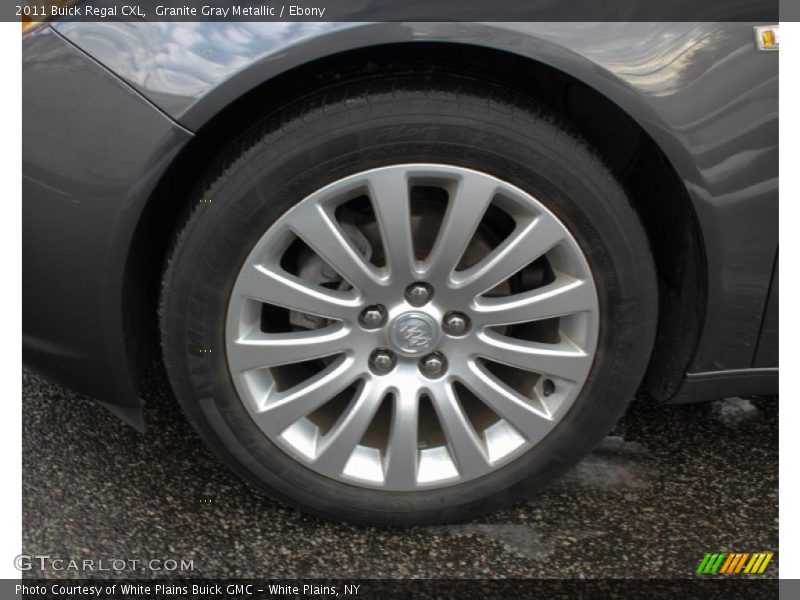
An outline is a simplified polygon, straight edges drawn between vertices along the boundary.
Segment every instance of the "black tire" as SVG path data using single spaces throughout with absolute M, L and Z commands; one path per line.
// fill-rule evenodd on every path
M 645 233 L 622 187 L 581 139 L 555 117 L 509 90 L 462 81 L 450 82 L 401 77 L 387 80 L 343 85 L 284 108 L 252 128 L 224 153 L 193 200 L 193 208 L 177 238 L 164 275 L 160 312 L 164 359 L 174 391 L 189 419 L 205 441 L 231 468 L 253 485 L 301 509 L 335 519 L 382 525 L 457 521 L 507 505 L 548 484 L 580 460 L 611 430 L 637 389 L 650 357 L 657 321 L 657 292 L 654 267 Z M 310 193 L 349 174 L 380 166 L 412 162 L 439 162 L 474 168 L 509 182 L 539 198 L 568 226 L 590 263 L 598 289 L 601 319 L 597 353 L 587 382 L 568 414 L 540 444 L 505 466 L 479 479 L 432 491 L 395 493 L 352 486 L 322 476 L 293 460 L 260 432 L 239 400 L 225 361 L 224 323 L 229 295 L 239 268 L 254 243 L 281 214 Z M 201 353 L 202 347 L 222 350 Z

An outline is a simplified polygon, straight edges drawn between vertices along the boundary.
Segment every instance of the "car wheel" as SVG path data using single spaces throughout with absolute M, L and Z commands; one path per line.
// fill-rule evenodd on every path
M 577 134 L 551 113 L 509 90 L 468 81 L 399 77 L 338 86 L 272 113 L 223 152 L 198 191 L 165 270 L 161 304 L 163 355 L 174 391 L 186 414 L 209 446 L 245 479 L 286 502 L 327 517 L 376 524 L 416 524 L 459 520 L 506 505 L 547 484 L 583 457 L 608 433 L 637 389 L 650 355 L 657 318 L 657 294 L 653 264 L 645 234 L 623 189 Z

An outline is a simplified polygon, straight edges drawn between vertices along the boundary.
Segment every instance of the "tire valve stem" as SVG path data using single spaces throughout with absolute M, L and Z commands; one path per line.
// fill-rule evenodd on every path
M 555 385 L 553 381 L 549 379 L 545 379 L 542 385 L 543 395 L 546 397 L 550 396 L 555 390 Z

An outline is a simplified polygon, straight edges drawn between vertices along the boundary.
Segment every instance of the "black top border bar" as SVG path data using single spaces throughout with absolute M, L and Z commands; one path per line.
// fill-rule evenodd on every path
M 0 21 L 19 21 L 26 12 L 29 19 L 40 21 L 44 12 L 45 20 L 65 18 L 75 21 L 206 21 L 253 21 L 276 22 L 299 21 L 401 21 L 510 22 L 533 21 L 557 22 L 668 21 L 736 21 L 777 23 L 782 15 L 788 21 L 790 16 L 779 11 L 800 13 L 800 3 L 795 0 L 378 0 L 236 0 L 232 1 L 214 0 L 97 0 L 71 2 L 67 8 L 56 8 L 51 5 L 65 3 L 52 0 L 6 0 L 0 8 Z

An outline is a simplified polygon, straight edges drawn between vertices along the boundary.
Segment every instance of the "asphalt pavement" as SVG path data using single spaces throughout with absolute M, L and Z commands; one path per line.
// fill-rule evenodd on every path
M 706 552 L 776 552 L 765 576 L 778 576 L 778 404 L 776 398 L 673 407 L 636 400 L 611 436 L 564 480 L 512 508 L 457 525 L 403 529 L 386 529 L 339 524 L 302 514 L 254 491 L 213 458 L 187 423 L 162 376 L 153 377 L 146 392 L 149 432 L 140 434 L 97 405 L 36 374 L 23 371 L 23 553 L 50 556 L 42 571 L 40 562 L 24 575 L 32 577 L 252 577 L 256 578 L 547 577 L 691 577 Z M 73 559 L 82 568 L 72 569 L 69 562 L 53 563 L 52 559 Z M 180 561 L 191 561 L 191 568 L 180 569 Z M 96 561 L 85 572 L 83 560 Z M 159 572 L 146 569 L 152 559 Z

